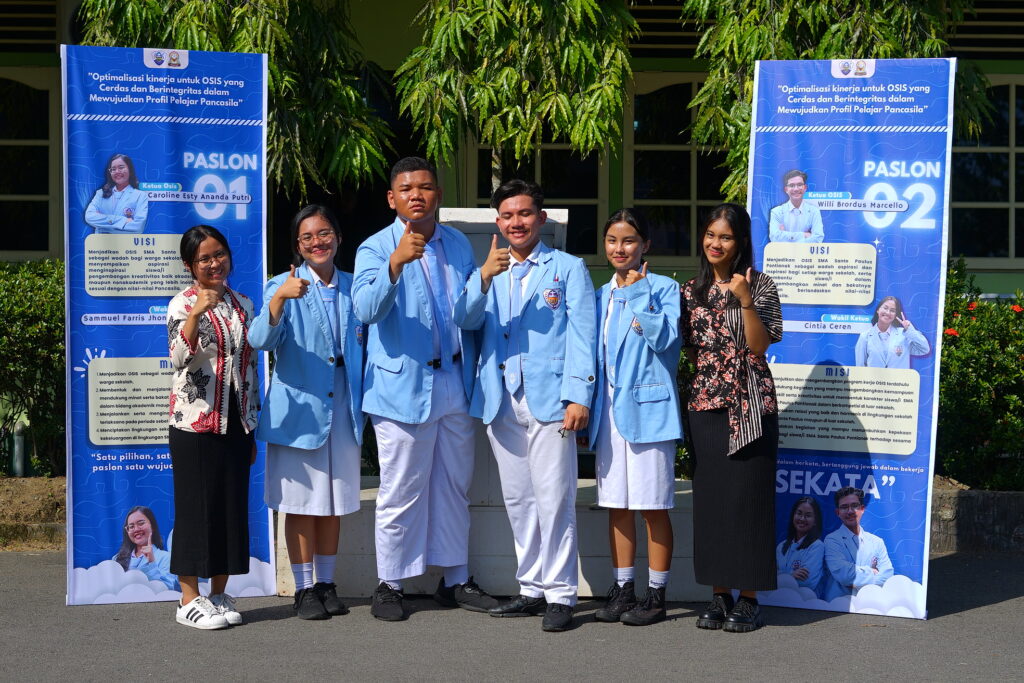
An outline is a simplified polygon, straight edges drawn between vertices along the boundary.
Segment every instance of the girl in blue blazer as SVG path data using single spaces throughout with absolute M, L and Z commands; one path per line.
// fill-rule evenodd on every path
M 596 445 L 598 504 L 609 509 L 609 532 L 615 582 L 609 591 L 607 604 L 594 615 L 600 621 L 644 625 L 665 619 L 665 594 L 673 548 L 673 533 L 668 510 L 673 507 L 676 442 L 682 435 L 676 380 L 680 349 L 678 327 L 680 312 L 680 289 L 676 280 L 648 272 L 643 256 L 650 248 L 649 234 L 637 215 L 628 208 L 611 215 L 604 228 L 606 256 L 616 275 L 597 292 L 598 377 L 590 430 L 591 445 Z M 634 566 L 636 545 L 634 513 L 640 510 L 648 529 L 649 587 L 643 599 L 638 602 L 634 590 Z
M 265 494 L 268 506 L 285 514 L 285 537 L 296 585 L 294 608 L 300 619 L 325 619 L 348 612 L 337 596 L 333 577 L 340 530 L 340 516 L 359 510 L 361 438 L 365 420 L 362 411 L 363 330 L 352 311 L 351 276 L 336 269 L 334 263 L 341 237 L 337 222 L 327 207 L 313 205 L 303 208 L 292 220 L 291 232 L 295 261 L 288 272 L 272 278 L 265 287 L 263 309 L 249 329 L 249 340 L 253 347 L 274 352 L 274 372 L 255 435 L 268 443 Z

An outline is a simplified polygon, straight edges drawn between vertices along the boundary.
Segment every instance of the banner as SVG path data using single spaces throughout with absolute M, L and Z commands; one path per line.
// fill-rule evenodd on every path
M 776 482 L 776 531 L 779 589 L 762 595 L 765 604 L 925 618 L 930 511 L 946 264 L 954 59 L 851 60 L 759 62 L 756 70 L 748 200 L 758 267 L 776 280 L 783 308 L 784 339 L 768 350 L 780 408 L 780 443 Z
M 227 236 L 234 256 L 230 286 L 250 297 L 258 309 L 265 275 L 266 55 L 61 46 L 64 114 L 68 444 L 67 603 L 82 604 L 179 599 L 179 585 L 169 570 L 169 552 L 174 540 L 173 482 L 167 443 L 171 366 L 168 355 L 166 311 L 169 300 L 193 282 L 180 257 L 180 237 L 189 227 L 202 223 L 215 226 Z M 263 451 L 251 471 L 249 516 L 250 574 L 231 577 L 227 591 L 237 596 L 274 594 L 275 585 L 269 512 L 263 501 Z

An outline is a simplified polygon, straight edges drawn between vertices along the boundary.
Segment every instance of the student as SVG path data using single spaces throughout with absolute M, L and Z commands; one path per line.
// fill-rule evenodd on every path
M 788 198 L 786 202 L 771 209 L 769 223 L 769 234 L 771 242 L 821 243 L 824 239 L 821 212 L 815 202 L 803 199 L 807 188 L 807 174 L 801 170 L 793 169 L 784 174 L 782 182 L 784 192 Z
M 338 270 L 334 264 L 341 238 L 340 228 L 329 208 L 311 204 L 298 211 L 291 224 L 293 263 L 289 271 L 270 279 L 264 290 L 264 306 L 248 333 L 253 347 L 274 352 L 274 372 L 255 436 L 268 442 L 265 495 L 268 506 L 285 515 L 285 538 L 296 588 L 293 608 L 300 619 L 321 620 L 349 612 L 337 596 L 334 575 L 340 528 L 340 516 L 358 511 L 360 504 L 360 447 L 365 418 L 361 410 L 363 355 L 362 326 L 352 313 L 351 291 L 352 275 Z
M 882 585 L 895 574 L 883 539 L 865 530 L 860 523 L 865 510 L 863 490 L 852 487 L 844 487 L 835 492 L 835 512 L 842 525 L 825 537 L 824 547 L 825 564 L 829 570 L 824 600 L 830 601 L 838 597 L 854 595 L 865 585 Z
M 481 355 L 470 411 L 484 421 L 499 470 L 504 498 L 515 541 L 520 595 L 490 610 L 493 617 L 544 615 L 544 631 L 564 631 L 570 626 L 578 589 L 578 570 L 575 498 L 577 483 L 577 451 L 572 432 L 587 427 L 595 373 L 594 292 L 584 261 L 545 245 L 539 235 L 546 218 L 540 186 L 520 180 L 510 180 L 497 189 L 490 204 L 499 212 L 495 222 L 511 248 L 498 248 L 496 235 L 486 262 L 472 275 L 456 305 L 456 321 L 465 330 L 481 330 Z
M 476 358 L 473 334 L 462 334 L 452 321 L 452 303 L 475 269 L 469 240 L 458 230 L 435 223 L 435 213 L 443 195 L 433 166 L 423 158 L 407 157 L 394 164 L 387 199 L 397 215 L 394 223 L 367 239 L 357 250 L 352 300 L 356 316 L 368 327 L 363 409 L 371 418 L 377 440 L 381 477 L 377 500 L 375 538 L 379 584 L 372 597 L 371 614 L 384 621 L 400 621 L 408 617 L 403 601 L 401 580 L 423 574 L 429 564 L 445 569 L 434 597 L 440 605 L 484 612 L 498 603 L 479 588 L 468 574 L 469 501 L 468 490 L 472 480 L 474 423 L 467 410 Z
M 816 499 L 810 496 L 805 496 L 796 500 L 791 509 L 786 539 L 780 542 L 776 549 L 776 562 L 779 575 L 790 575 L 799 587 L 808 588 L 818 594 L 823 572 L 824 545 L 822 541 L 822 518 L 820 508 Z
M 615 582 L 609 590 L 607 604 L 595 613 L 596 620 L 646 626 L 665 619 L 665 594 L 673 548 L 673 533 L 668 511 L 674 504 L 674 464 L 677 439 L 682 437 L 676 380 L 680 347 L 678 328 L 680 312 L 680 289 L 676 280 L 648 272 L 643 256 L 651 247 L 646 229 L 631 209 L 622 209 L 609 218 L 604 229 L 605 254 L 616 274 L 597 292 L 598 370 L 590 430 L 591 444 L 596 444 L 598 505 L 609 509 L 609 534 Z M 634 567 L 636 544 L 634 510 L 640 510 L 648 528 L 649 586 L 638 605 L 634 589 Z
M 127 234 L 144 232 L 148 216 L 148 192 L 139 189 L 139 183 L 133 162 L 128 155 L 115 153 L 107 161 L 104 171 L 104 183 L 95 193 L 88 205 L 85 214 L 85 222 L 95 229 L 96 234 Z
M 894 296 L 886 296 L 880 302 L 871 320 L 871 327 L 861 333 L 855 346 L 855 365 L 862 367 L 871 367 L 909 369 L 911 356 L 920 356 L 928 354 L 930 350 L 928 342 L 921 332 L 916 329 L 906 317 L 900 299 Z

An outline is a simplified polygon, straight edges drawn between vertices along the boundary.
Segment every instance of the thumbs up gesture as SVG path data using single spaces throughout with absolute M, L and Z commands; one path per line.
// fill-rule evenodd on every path
M 510 268 L 510 252 L 509 248 L 499 248 L 497 235 L 493 235 L 490 249 L 487 258 L 481 268 L 481 278 L 484 288 L 488 287 L 494 276 L 506 271 Z
M 392 263 L 402 266 L 423 257 L 425 248 L 426 240 L 422 234 L 412 231 L 410 224 L 407 224 L 404 232 L 395 250 L 392 255 Z
M 738 273 L 734 273 L 731 280 L 728 282 L 727 287 L 737 299 L 742 307 L 747 308 L 752 305 L 753 301 L 750 288 L 752 277 L 752 268 L 748 268 L 745 275 Z
M 647 262 L 643 262 L 639 270 L 629 270 L 622 287 L 627 287 L 647 277 L 647 270 L 648 266 Z
M 293 299 L 300 298 L 306 295 L 310 282 L 303 278 L 299 278 L 296 274 L 296 268 L 293 264 L 290 268 L 289 275 L 279 288 L 277 292 L 283 299 Z

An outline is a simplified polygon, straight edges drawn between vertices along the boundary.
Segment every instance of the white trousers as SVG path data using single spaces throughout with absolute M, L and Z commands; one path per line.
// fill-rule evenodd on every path
M 377 440 L 381 480 L 376 505 L 375 537 L 378 579 L 395 581 L 424 574 L 427 565 L 447 567 L 467 565 L 470 520 L 468 491 L 472 480 L 474 459 L 473 448 L 474 421 L 470 416 L 461 377 L 461 366 L 457 364 L 451 371 L 436 371 L 433 384 L 430 415 L 424 424 L 412 424 L 371 416 Z
M 530 412 L 521 387 L 514 397 L 503 391 L 502 404 L 494 420 L 486 429 L 498 465 L 504 500 L 513 533 L 518 564 L 517 578 L 521 594 L 531 597 L 544 597 L 548 602 L 575 606 L 578 589 L 578 558 L 575 501 L 577 486 L 577 452 L 574 434 L 569 433 L 563 438 L 559 433 L 562 422 L 538 422 Z

